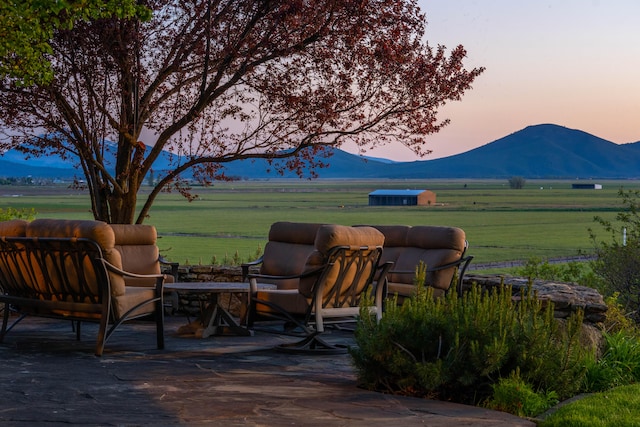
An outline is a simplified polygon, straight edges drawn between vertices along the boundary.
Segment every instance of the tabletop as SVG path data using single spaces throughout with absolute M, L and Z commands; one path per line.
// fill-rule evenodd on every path
M 249 292 L 249 283 L 245 282 L 176 282 L 174 283 L 164 283 L 164 290 L 182 291 L 189 292 L 194 292 L 213 293 L 218 292 L 222 293 L 227 292 Z M 258 289 L 265 290 L 272 289 L 276 289 L 276 285 L 270 284 L 258 284 Z

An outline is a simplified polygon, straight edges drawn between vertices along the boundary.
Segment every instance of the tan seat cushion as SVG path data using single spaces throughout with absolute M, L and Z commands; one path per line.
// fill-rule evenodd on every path
M 416 292 L 416 286 L 412 284 L 392 282 L 388 282 L 388 296 L 391 298 L 398 296 L 398 302 L 401 303 L 408 297 L 414 296 Z M 433 288 L 433 296 L 438 297 L 444 295 L 445 291 L 437 288 Z
M 287 312 L 293 314 L 301 315 L 305 314 L 309 306 L 310 301 L 303 296 L 295 289 L 278 289 L 274 290 L 262 291 L 259 290 L 256 295 L 259 300 L 269 302 L 275 304 L 283 309 Z M 276 314 L 280 312 L 271 308 L 267 305 L 257 302 L 255 308 L 256 312 L 261 313 L 272 313 Z
M 125 294 L 114 297 L 112 303 L 112 310 L 117 318 L 121 318 L 125 313 L 137 304 L 154 298 L 154 288 L 144 286 L 140 287 L 132 286 L 127 286 Z M 150 303 L 142 306 L 129 315 L 131 317 L 137 317 L 154 313 L 155 308 L 155 304 Z

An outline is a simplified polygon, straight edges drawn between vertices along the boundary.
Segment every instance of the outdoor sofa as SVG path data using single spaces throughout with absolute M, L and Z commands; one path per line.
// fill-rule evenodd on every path
M 404 299 L 415 294 L 414 280 L 417 266 L 422 261 L 427 268 L 426 285 L 433 288 L 434 296 L 441 296 L 453 286 L 460 292 L 466 271 L 474 256 L 467 255 L 468 243 L 464 230 L 457 227 L 439 226 L 371 225 L 384 235 L 383 251 L 380 264 L 393 263 L 386 277 L 387 285 L 387 293 L 389 297 L 398 297 L 398 302 L 402 303 Z M 317 231 L 324 224 L 316 223 L 277 222 L 272 225 L 264 254 L 259 260 L 243 265 L 243 280 L 246 280 L 250 267 L 260 265 L 260 274 L 295 275 L 301 272 L 305 261 L 314 248 L 314 242 Z M 297 287 L 297 279 L 281 279 L 277 289 L 291 289 Z
M 173 277 L 161 274 L 160 259 L 156 243 L 157 235 L 154 227 L 145 225 L 110 225 L 101 221 L 77 220 L 38 219 L 31 222 L 16 220 L 0 222 L 0 303 L 4 303 L 3 323 L 0 332 L 0 341 L 21 320 L 27 315 L 72 320 L 79 340 L 81 322 L 99 323 L 95 354 L 102 355 L 105 343 L 118 326 L 127 320 L 149 318 L 155 322 L 157 349 L 164 349 L 163 283 Z M 8 327 L 12 311 L 20 316 Z
M 385 238 L 382 258 L 381 262 L 392 262 L 393 266 L 386 276 L 387 284 L 387 293 L 390 298 L 397 296 L 399 304 L 407 298 L 415 294 L 416 289 L 414 281 L 417 266 L 421 262 L 425 263 L 426 273 L 425 285 L 433 288 L 433 293 L 435 297 L 441 296 L 450 289 L 452 285 L 460 292 L 466 270 L 473 257 L 466 254 L 468 244 L 465 233 L 462 229 L 456 227 L 434 226 L 376 225 L 371 226 L 382 232 Z

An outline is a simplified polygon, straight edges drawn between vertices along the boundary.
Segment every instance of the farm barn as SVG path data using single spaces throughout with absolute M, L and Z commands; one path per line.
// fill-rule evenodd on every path
M 427 190 L 375 190 L 369 194 L 369 206 L 414 206 L 419 205 L 421 206 L 432 205 L 436 203 L 436 197 L 435 193 Z
M 602 185 L 600 184 L 586 183 L 575 183 L 573 184 L 572 185 L 572 189 L 602 189 Z

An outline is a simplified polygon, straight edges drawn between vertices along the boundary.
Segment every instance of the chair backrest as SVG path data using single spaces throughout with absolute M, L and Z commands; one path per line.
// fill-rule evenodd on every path
M 432 270 L 438 267 L 460 260 L 464 255 L 467 245 L 465 233 L 462 229 L 455 227 L 429 226 L 382 225 L 384 226 L 373 226 L 385 235 L 385 241 L 383 257 L 383 262 L 390 261 L 395 262 L 387 277 L 390 282 L 412 284 L 415 274 L 416 267 L 422 260 L 430 270 L 426 279 L 427 285 L 443 290 L 449 290 L 455 271 L 455 267 L 441 270 Z
M 159 261 L 159 249 L 157 245 L 157 232 L 155 227 L 150 225 L 130 224 L 112 224 L 109 226 L 113 229 L 115 240 L 114 248 L 121 254 L 122 267 L 125 271 L 137 274 L 148 275 L 161 273 L 161 269 Z M 125 283 L 129 286 L 155 286 L 155 279 L 145 279 L 125 277 Z
M 314 243 L 315 251 L 309 255 L 305 267 L 306 271 L 325 266 L 321 274 L 301 279 L 298 288 L 300 294 L 312 300 L 318 330 L 322 331 L 323 317 L 331 317 L 353 315 L 358 313 L 361 299 L 365 292 L 372 284 L 380 259 L 384 242 L 384 234 L 371 227 L 351 227 L 333 224 L 319 227 Z
M 104 259 L 116 267 L 122 270 L 122 258 L 119 252 L 115 248 L 115 236 L 113 230 L 110 225 L 102 221 L 86 220 L 37 219 L 29 223 L 26 229 L 26 237 L 51 238 L 85 238 L 93 241 L 98 244 L 102 252 Z M 109 279 L 112 296 L 121 296 L 125 294 L 125 282 L 122 276 L 109 272 Z
M 79 306 L 86 307 L 79 310 L 85 313 L 87 304 L 101 304 L 109 299 L 109 282 L 106 269 L 102 261 L 103 255 L 101 249 L 95 241 L 84 238 L 28 237 L 1 237 L 0 238 L 0 286 L 5 294 L 15 298 L 50 302 L 49 306 L 33 304 L 21 308 L 24 313 L 35 306 L 35 313 L 46 314 L 48 310 L 67 311 L 71 316 Z M 95 308 L 93 312 L 95 318 L 100 317 L 101 310 Z
M 277 222 L 272 224 L 269 233 L 269 239 L 265 247 L 260 268 L 260 273 L 265 275 L 282 276 L 299 275 L 304 271 L 306 260 L 315 249 L 314 244 L 317 233 L 322 224 L 311 223 Z M 273 282 L 280 289 L 296 289 L 298 285 L 298 279 L 284 279 Z
M 96 241 L 100 247 L 106 260 L 118 268 L 132 273 L 144 275 L 162 273 L 159 261 L 159 250 L 156 244 L 157 240 L 157 230 L 151 225 L 109 224 L 99 221 L 83 220 L 38 219 L 31 222 L 20 220 L 15 220 L 0 222 L 0 236 L 17 236 L 59 238 L 86 238 Z M 124 296 L 125 286 L 155 286 L 155 279 L 143 279 L 128 277 L 124 278 L 118 274 L 109 274 L 113 296 Z
M 12 220 L 4 221 L 0 222 L 0 237 L 26 237 L 26 229 L 30 222 L 20 219 L 14 219 Z

